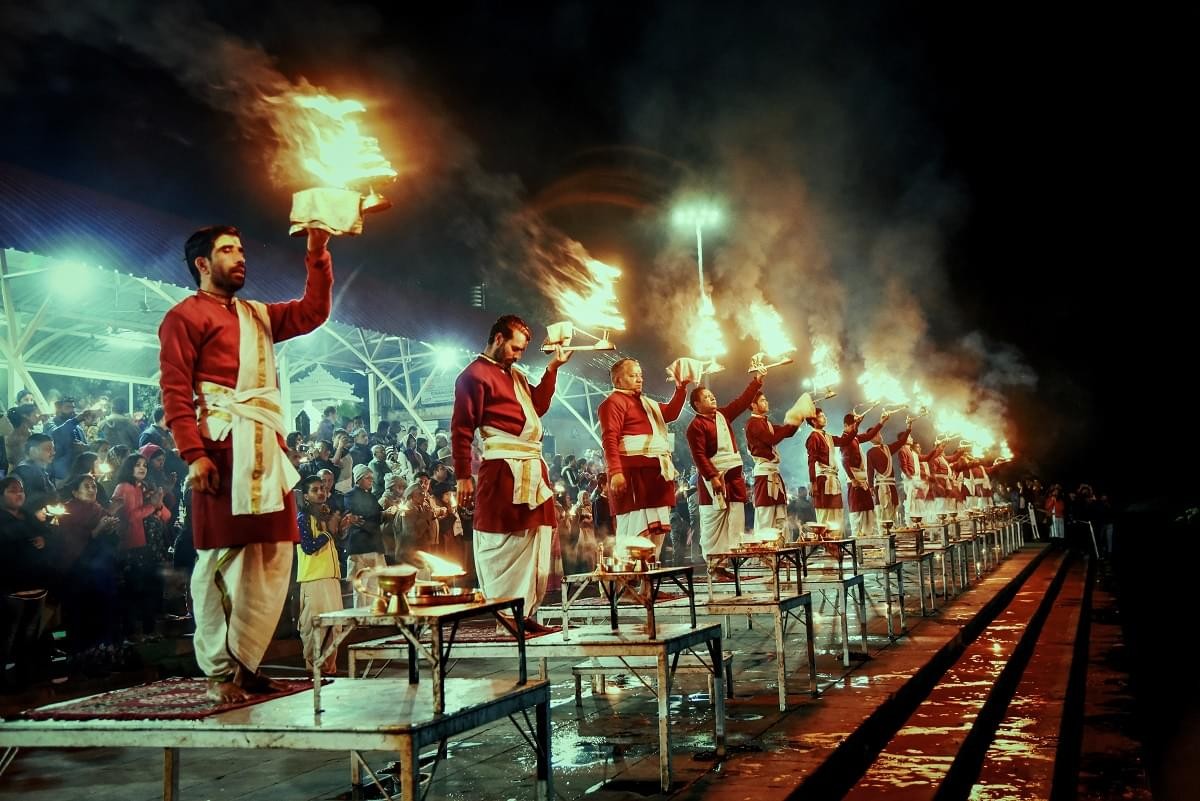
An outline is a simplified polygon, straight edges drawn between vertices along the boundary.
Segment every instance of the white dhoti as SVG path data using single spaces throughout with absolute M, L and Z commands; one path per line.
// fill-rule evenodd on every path
M 286 600 L 295 546 L 292 542 L 268 542 L 227 548 L 199 549 L 191 583 L 196 625 L 193 644 L 197 662 L 206 676 L 230 680 L 239 665 L 249 672 L 256 672 L 274 633 Z
M 305 661 L 310 671 L 314 662 L 319 658 L 329 643 L 340 635 L 341 629 L 333 627 L 316 627 L 312 620 L 319 614 L 343 610 L 341 586 L 341 579 L 330 577 L 300 583 L 300 623 L 299 628 Z M 336 670 L 336 650 L 321 666 L 321 672 L 331 676 Z
M 666 536 L 670 531 L 670 507 L 663 506 L 645 509 L 639 509 L 616 515 L 615 522 L 614 556 L 621 557 L 628 542 L 635 538 L 644 536 L 650 538 L 656 546 L 655 554 L 659 554 Z
M 876 508 L 876 521 L 878 529 L 882 532 L 882 522 L 898 522 L 897 513 L 897 507 L 892 501 L 890 493 L 882 493 L 881 499 Z
M 709 553 L 726 553 L 732 550 L 733 546 L 738 545 L 745 527 L 745 511 L 743 502 L 730 502 L 723 509 L 713 505 L 699 505 L 700 527 L 700 542 L 702 553 L 706 558 Z
M 473 541 L 475 563 L 481 591 L 487 598 L 508 597 L 520 597 L 525 599 L 524 614 L 528 617 L 534 614 L 546 592 L 551 568 L 552 526 L 541 526 L 535 529 L 508 533 L 499 533 L 474 530 Z
M 771 505 L 755 507 L 755 529 L 783 529 L 787 522 L 787 507 L 783 504 L 773 504 Z
M 892 490 L 896 487 L 894 479 L 885 476 L 877 476 L 875 484 L 876 494 L 876 530 L 882 533 L 882 522 L 897 522 L 897 505 L 893 500 Z
M 773 459 L 767 459 L 760 457 L 754 457 L 755 466 L 752 473 L 755 479 L 762 476 L 767 478 L 767 495 L 773 503 L 755 506 L 755 529 L 785 529 L 787 524 L 787 500 L 786 491 L 780 474 L 778 456 Z
M 876 517 L 874 509 L 858 512 L 850 511 L 849 516 L 850 536 L 872 536 L 876 531 Z

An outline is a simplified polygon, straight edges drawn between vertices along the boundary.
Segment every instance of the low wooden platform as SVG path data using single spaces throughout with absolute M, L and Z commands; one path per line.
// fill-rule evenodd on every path
M 413 685 L 405 680 L 382 679 L 375 681 L 338 680 L 325 687 L 323 712 L 314 713 L 311 690 L 196 720 L 153 720 L 131 721 L 104 719 L 74 721 L 13 719 L 0 723 L 0 746 L 8 748 L 44 747 L 48 748 L 125 747 L 160 749 L 164 752 L 163 798 L 167 801 L 179 799 L 180 748 L 222 748 L 324 750 L 346 751 L 351 754 L 351 784 L 359 786 L 360 767 L 366 767 L 359 753 L 367 751 L 397 752 L 401 765 L 401 787 L 404 800 L 417 798 L 419 749 L 513 715 L 524 715 L 533 708 L 537 720 L 530 733 L 536 746 L 536 798 L 553 799 L 550 744 L 550 693 L 547 681 L 530 681 L 520 685 L 508 679 L 447 679 L 445 686 L 446 712 L 434 712 L 434 691 L 429 685 Z

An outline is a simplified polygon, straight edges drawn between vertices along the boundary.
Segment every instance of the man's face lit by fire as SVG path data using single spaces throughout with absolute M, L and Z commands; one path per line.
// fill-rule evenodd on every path
M 826 414 L 822 411 L 817 414 L 815 420 L 817 426 L 814 427 L 823 429 L 827 424 L 828 420 Z
M 622 365 L 621 371 L 617 375 L 614 382 L 615 388 L 638 392 L 641 392 L 643 388 L 643 376 L 642 369 L 639 362 L 631 360 Z
M 201 274 L 202 288 L 205 288 L 206 277 L 209 290 L 230 294 L 236 293 L 244 286 L 246 271 L 244 249 L 239 237 L 222 233 L 216 240 L 210 258 L 197 258 L 197 266 Z
M 765 415 L 769 413 L 769 403 L 767 397 L 763 394 L 753 401 L 751 409 L 753 413 L 758 414 Z
M 715 413 L 717 409 L 717 402 L 715 396 L 710 389 L 704 388 L 697 397 L 696 404 L 696 410 L 698 414 L 705 415 L 710 415 Z
M 512 338 L 504 339 L 502 334 L 497 334 L 493 344 L 493 353 L 491 357 L 503 367 L 508 368 L 521 359 L 528 346 L 528 337 L 522 330 L 514 330 Z

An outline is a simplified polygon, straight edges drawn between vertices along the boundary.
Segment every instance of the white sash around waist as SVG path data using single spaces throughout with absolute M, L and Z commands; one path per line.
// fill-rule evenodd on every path
M 514 484 L 513 504 L 526 504 L 530 509 L 536 508 L 554 495 L 544 479 L 542 471 L 542 445 L 540 441 L 530 441 L 489 426 L 484 426 L 480 429 L 483 442 L 482 458 L 486 461 L 495 460 L 504 460 L 512 472 Z
M 277 512 L 284 508 L 283 496 L 300 481 L 300 476 L 277 443 L 276 435 L 286 436 L 286 430 L 281 411 L 281 396 L 277 387 L 257 387 L 238 391 L 216 383 L 204 381 L 198 387 L 197 417 L 201 434 L 212 441 L 222 441 L 232 434 L 233 478 L 231 486 L 232 514 L 239 515 Z
M 621 438 L 620 454 L 628 456 L 644 456 L 658 459 L 662 477 L 669 482 L 675 480 L 678 474 L 673 462 L 670 444 L 666 437 L 659 434 L 643 434 L 641 435 L 626 435 Z
M 782 502 L 786 502 L 786 493 L 780 473 L 779 462 L 777 461 L 755 456 L 754 461 L 753 476 L 767 476 L 767 493 L 769 497 Z
M 825 478 L 823 494 L 831 495 L 835 494 L 840 495 L 842 491 L 839 474 L 835 466 L 819 463 L 815 463 L 815 471 L 817 476 L 822 476 Z

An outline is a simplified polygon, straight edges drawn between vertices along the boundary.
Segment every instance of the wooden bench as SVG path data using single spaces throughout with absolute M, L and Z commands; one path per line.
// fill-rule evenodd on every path
M 618 674 L 633 674 L 641 683 L 646 684 L 642 672 L 654 674 L 657 669 L 657 660 L 649 657 L 595 657 L 573 666 L 572 671 L 575 682 L 575 706 L 582 707 L 582 680 L 585 675 L 593 679 L 593 693 L 603 694 L 606 690 L 605 684 L 607 676 Z M 675 668 L 675 674 L 703 674 L 708 678 L 710 697 L 713 689 L 713 676 L 711 667 L 693 655 L 687 654 L 681 656 Z M 733 697 L 732 651 L 723 651 L 723 659 L 727 698 Z

